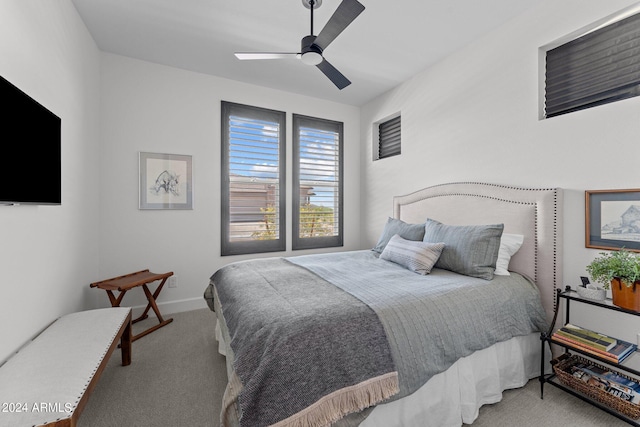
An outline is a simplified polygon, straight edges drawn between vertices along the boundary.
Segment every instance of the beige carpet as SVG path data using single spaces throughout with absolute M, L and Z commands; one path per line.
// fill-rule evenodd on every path
M 174 322 L 133 343 L 132 365 L 125 367 L 120 366 L 120 352 L 115 351 L 80 419 L 79 427 L 219 427 L 219 415 L 226 379 L 225 359 L 217 353 L 217 344 L 213 334 L 214 314 L 207 309 L 202 309 L 173 315 Z M 552 386 L 545 386 L 545 399 L 540 399 L 539 382 L 533 379 L 523 388 L 504 392 L 502 401 L 493 405 L 486 405 L 480 409 L 480 415 L 472 426 L 493 427 L 511 426 L 524 427 L 556 426 L 565 427 L 628 426 L 628 424 Z M 136 333 L 155 323 L 154 317 L 133 326 Z
M 132 364 L 126 367 L 121 366 L 120 351 L 116 350 L 110 360 L 79 421 L 79 427 L 176 427 L 181 426 L 218 427 L 222 396 L 227 382 L 225 360 L 217 351 L 217 344 L 213 332 L 215 315 L 208 308 L 163 317 L 174 317 L 173 322 L 134 342 L 132 346 Z M 158 322 L 154 316 L 134 325 L 134 334 Z

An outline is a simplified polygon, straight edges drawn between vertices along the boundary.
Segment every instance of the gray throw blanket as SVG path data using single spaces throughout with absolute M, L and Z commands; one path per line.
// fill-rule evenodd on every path
M 379 403 L 399 392 L 398 378 L 384 328 L 373 310 L 355 297 L 324 280 L 315 274 L 282 258 L 271 258 L 234 263 L 221 268 L 212 277 L 231 339 L 230 345 L 235 355 L 234 369 L 242 384 L 238 400 L 240 411 L 240 426 L 254 427 L 272 425 L 280 426 L 327 425 L 348 414 Z
M 444 371 L 460 358 L 514 337 L 547 330 L 547 324 L 538 289 L 530 280 L 516 273 L 506 276 L 495 276 L 491 281 L 461 275 L 436 268 L 427 276 L 418 275 L 396 264 L 380 259 L 373 251 L 354 251 L 355 252 L 308 255 L 289 258 L 289 260 L 310 270 L 364 302 L 376 312 L 386 331 L 399 377 L 401 391 L 391 399 L 395 400 L 413 393 L 433 376 Z

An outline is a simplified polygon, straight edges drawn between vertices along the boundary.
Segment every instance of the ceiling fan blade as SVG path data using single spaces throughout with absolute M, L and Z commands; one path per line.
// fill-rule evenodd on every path
M 349 80 L 333 66 L 325 59 L 321 63 L 316 66 L 341 90 L 351 84 L 351 81 Z
M 235 55 L 238 59 L 243 60 L 250 60 L 273 59 L 283 59 L 294 58 L 298 57 L 299 53 L 284 53 L 266 52 L 262 53 L 252 52 L 236 52 Z
M 343 0 L 315 40 L 314 43 L 323 50 L 366 8 L 356 0 Z

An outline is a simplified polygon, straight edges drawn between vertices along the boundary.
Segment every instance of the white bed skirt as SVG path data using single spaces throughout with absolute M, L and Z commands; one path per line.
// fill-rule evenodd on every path
M 486 349 L 478 351 L 469 356 L 460 359 L 444 372 L 434 376 L 416 392 L 399 400 L 377 406 L 359 427 L 411 427 L 419 425 L 426 427 L 458 427 L 464 424 L 471 424 L 478 416 L 480 406 L 501 401 L 504 390 L 522 387 L 531 379 L 540 376 L 540 333 L 533 333 L 527 336 L 516 337 L 510 340 L 496 344 Z M 216 322 L 215 332 L 221 354 L 226 355 L 226 348 L 218 322 Z M 545 366 L 549 367 L 551 353 L 546 345 Z
M 414 393 L 402 399 L 385 404 L 378 405 L 359 427 L 425 426 L 442 427 L 458 427 L 463 424 L 471 424 L 478 416 L 481 405 L 499 402 L 502 398 L 502 391 L 523 386 L 532 378 L 538 377 L 540 373 L 540 333 L 535 333 L 527 336 L 517 337 L 472 354 L 459 360 L 444 372 L 434 376 L 427 383 Z M 551 358 L 547 346 L 546 362 Z

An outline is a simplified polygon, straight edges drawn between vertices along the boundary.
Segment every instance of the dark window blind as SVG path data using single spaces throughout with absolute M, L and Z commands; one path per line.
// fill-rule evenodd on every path
M 293 224 L 293 234 L 292 245 L 293 249 L 302 249 L 342 246 L 343 201 L 342 156 L 343 123 L 293 114 L 294 137 Z
M 545 116 L 551 117 L 640 95 L 640 13 L 602 28 L 548 51 L 546 55 L 545 100 Z
M 378 159 L 381 159 L 401 154 L 401 115 L 379 124 L 378 128 L 379 132 L 378 155 Z
M 225 102 L 223 100 L 222 109 L 223 135 L 222 218 L 222 254 L 226 255 L 284 250 L 285 246 L 284 154 L 285 113 Z

